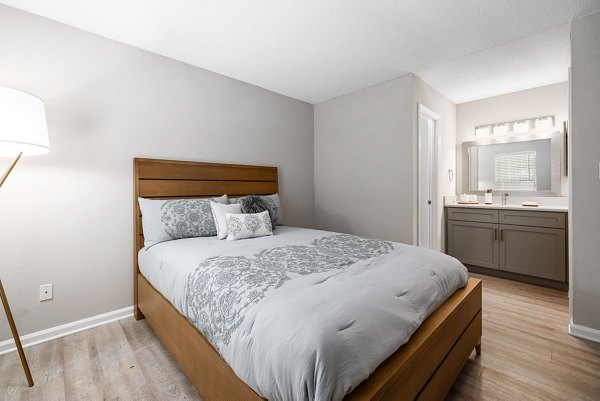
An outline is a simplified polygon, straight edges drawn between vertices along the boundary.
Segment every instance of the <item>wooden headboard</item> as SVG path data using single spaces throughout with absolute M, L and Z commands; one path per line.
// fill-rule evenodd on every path
M 139 271 L 137 257 L 138 251 L 142 248 L 144 243 L 141 214 L 138 202 L 138 197 L 159 199 L 180 198 L 198 198 L 219 196 L 226 194 L 235 197 L 250 195 L 264 195 L 278 193 L 278 171 L 276 167 L 195 162 L 139 158 L 134 158 L 134 286 L 135 308 L 137 314 L 137 275 Z

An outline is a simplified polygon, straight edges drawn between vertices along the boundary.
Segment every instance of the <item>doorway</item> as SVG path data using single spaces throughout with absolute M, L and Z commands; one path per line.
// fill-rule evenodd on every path
M 440 116 L 432 110 L 418 103 L 418 153 L 417 158 L 418 162 L 417 179 L 418 184 L 417 197 L 417 204 L 418 222 L 417 227 L 418 239 L 417 246 L 429 249 L 437 250 L 437 197 L 437 152 L 436 145 Z

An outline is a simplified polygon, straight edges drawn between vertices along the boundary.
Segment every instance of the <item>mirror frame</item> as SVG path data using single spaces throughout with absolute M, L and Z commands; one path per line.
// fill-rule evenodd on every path
M 464 193 L 481 195 L 485 194 L 485 190 L 471 190 L 469 187 L 469 179 L 470 163 L 468 155 L 468 148 L 472 146 L 476 146 L 530 141 L 547 139 L 551 140 L 551 190 L 535 191 L 518 190 L 506 191 L 501 191 L 493 190 L 493 195 L 500 195 L 507 192 L 512 196 L 554 196 L 562 196 L 561 191 L 563 176 L 564 178 L 563 170 L 562 149 L 564 149 L 564 134 L 558 130 L 553 132 L 535 133 L 522 134 L 514 136 L 509 136 L 489 137 L 462 143 L 462 184 Z

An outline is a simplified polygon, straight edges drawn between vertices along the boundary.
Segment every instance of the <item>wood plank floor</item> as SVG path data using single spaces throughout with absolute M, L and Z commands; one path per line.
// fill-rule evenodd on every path
M 446 400 L 586 400 L 595 401 L 600 400 L 600 344 L 570 336 L 567 331 L 569 321 L 567 293 L 491 277 L 471 274 L 483 279 L 483 322 L 482 355 L 476 358 L 472 356 Z
M 468 400 L 600 400 L 600 345 L 567 335 L 568 306 L 567 293 L 485 276 L 475 276 L 483 279 L 483 324 L 482 354 L 479 358 L 473 354 L 448 397 L 449 401 Z M 132 400 L 202 400 L 198 394 L 144 321 L 136 322 L 132 319 L 127 319 L 26 349 L 36 386 L 30 389 L 26 385 L 17 354 L 11 353 L 0 357 L 0 400 L 74 400 Z

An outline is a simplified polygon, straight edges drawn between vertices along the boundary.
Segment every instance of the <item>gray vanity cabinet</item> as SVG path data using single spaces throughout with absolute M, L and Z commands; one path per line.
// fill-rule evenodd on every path
M 538 284 L 553 286 L 553 283 L 565 283 L 569 280 L 567 276 L 566 233 L 566 213 L 522 210 L 501 210 L 489 208 L 471 208 L 447 207 L 446 211 L 447 243 L 447 253 L 457 258 L 472 270 L 491 273 L 509 278 L 520 279 Z M 556 285 L 557 288 L 565 288 L 566 285 Z
M 565 229 L 508 225 L 500 225 L 500 265 L 503 270 L 562 282 L 566 281 Z
M 475 265 L 495 269 L 499 268 L 499 244 L 497 240 L 498 232 L 498 224 L 448 220 L 448 253 L 458 259 L 465 264 Z

